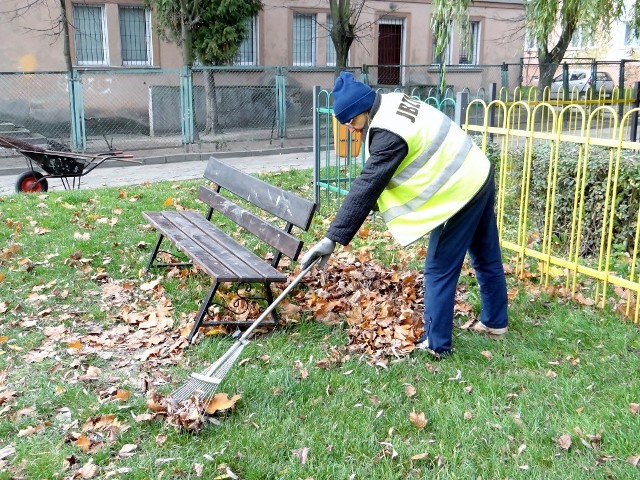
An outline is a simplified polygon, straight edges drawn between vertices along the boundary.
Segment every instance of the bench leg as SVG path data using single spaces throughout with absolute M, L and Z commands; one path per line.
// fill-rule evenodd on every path
M 220 283 L 216 280 L 205 298 L 203 300 L 197 315 L 195 319 L 195 323 L 190 333 L 187 338 L 189 343 L 190 343 L 200 327 L 207 313 L 208 307 L 209 307 L 216 292 Z
M 160 246 L 164 238 L 164 234 L 158 234 L 158 238 L 156 244 L 152 253 L 149 261 L 146 268 L 146 272 L 149 272 L 152 265 L 159 251 Z
M 274 298 L 273 293 L 271 289 L 270 283 L 266 283 L 264 284 L 265 288 L 265 293 L 268 304 L 269 305 L 273 304 Z M 277 325 L 279 321 L 279 317 L 278 316 L 275 308 L 274 308 L 271 313 L 274 323 Z

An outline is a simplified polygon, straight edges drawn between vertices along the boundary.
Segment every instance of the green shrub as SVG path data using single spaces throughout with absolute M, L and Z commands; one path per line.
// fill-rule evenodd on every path
M 609 175 L 611 150 L 606 148 L 591 146 L 587 165 L 580 247 L 580 254 L 587 256 L 595 255 L 600 251 L 601 236 L 606 213 L 605 202 L 611 205 L 611 198 L 607 199 L 607 183 Z M 638 215 L 640 173 L 636 155 L 623 151 L 621 156 L 617 182 L 613 226 L 613 245 L 625 251 L 632 251 Z M 579 145 L 561 145 L 558 158 L 553 232 L 561 244 L 571 233 L 578 174 Z M 531 221 L 542 230 L 543 226 L 548 183 L 550 151 L 550 145 L 543 145 L 533 148 L 530 193 L 530 209 Z M 614 180 L 612 176 L 609 195 L 612 196 Z

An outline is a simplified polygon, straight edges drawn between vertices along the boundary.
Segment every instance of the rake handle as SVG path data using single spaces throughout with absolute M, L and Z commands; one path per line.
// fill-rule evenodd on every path
M 302 279 L 311 269 L 314 266 L 321 260 L 321 256 L 315 260 L 307 267 L 300 272 L 282 292 L 265 310 L 255 322 L 250 325 L 241 337 L 239 337 L 238 342 L 247 343 L 245 342 L 253 332 L 260 324 L 278 305 L 288 294 Z

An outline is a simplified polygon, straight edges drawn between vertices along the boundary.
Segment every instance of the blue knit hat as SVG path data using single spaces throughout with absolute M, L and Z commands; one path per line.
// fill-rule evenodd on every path
M 371 109 L 373 105 L 376 95 L 375 91 L 365 84 L 356 80 L 350 72 L 343 71 L 336 80 L 332 94 L 334 97 L 334 114 L 340 123 L 344 124 L 348 122 L 358 115 Z

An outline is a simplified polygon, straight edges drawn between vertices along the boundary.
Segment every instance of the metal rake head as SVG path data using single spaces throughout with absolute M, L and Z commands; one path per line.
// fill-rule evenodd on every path
M 214 395 L 219 385 L 227 374 L 240 355 L 245 345 L 249 342 L 243 341 L 237 341 L 222 357 L 203 371 L 199 373 L 192 373 L 187 381 L 173 392 L 170 396 L 171 401 L 178 403 L 182 402 L 196 395 L 202 400 L 204 405 L 207 405 Z

